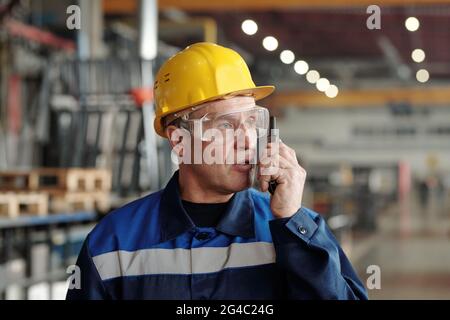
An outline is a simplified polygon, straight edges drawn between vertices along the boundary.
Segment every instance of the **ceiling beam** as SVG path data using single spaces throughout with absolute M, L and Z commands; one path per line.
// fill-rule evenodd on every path
M 159 37 L 164 40 L 166 40 L 174 37 L 178 38 L 183 37 L 187 38 L 189 37 L 195 36 L 203 41 L 217 43 L 217 25 L 215 20 L 211 18 L 202 18 L 188 18 L 183 21 L 172 21 L 166 20 L 160 21 L 158 26 L 159 30 Z
M 159 0 L 160 8 L 165 9 L 163 8 L 175 7 L 182 10 L 234 10 L 238 9 L 251 10 L 277 10 L 301 8 L 328 8 L 337 7 L 368 6 L 374 4 L 374 0 L 279 0 L 275 1 L 271 0 L 248 0 L 244 1 L 240 0 L 194 0 Z M 384 0 L 379 4 L 383 6 L 392 6 L 429 5 L 433 3 L 444 3 L 449 4 L 450 0 L 411 0 L 407 2 L 404 0 Z
M 301 108 L 314 107 L 368 107 L 381 106 L 392 103 L 407 103 L 412 105 L 431 106 L 443 106 L 450 107 L 450 86 L 444 86 L 440 87 L 412 87 L 398 88 L 341 90 L 336 98 L 331 99 L 327 97 L 322 93 L 316 90 L 312 91 L 295 91 L 277 92 L 272 96 L 264 100 L 262 104 L 271 108 L 280 108 L 289 106 L 293 106 Z
M 137 0 L 131 0 L 127 1 L 119 0 L 103 0 L 103 10 L 105 14 L 136 14 L 138 9 L 139 4 Z M 159 2 L 158 5 L 160 5 Z
M 373 0 L 276 0 L 217 0 L 158 0 L 159 9 L 164 9 L 175 8 L 187 11 L 216 11 L 228 10 L 232 11 L 239 10 L 267 11 L 268 10 L 286 10 L 310 8 L 326 8 L 353 7 L 362 6 L 366 7 L 373 4 Z M 108 14 L 132 14 L 138 11 L 138 0 L 131 0 L 127 1 L 119 0 L 103 0 L 104 12 Z M 450 0 L 409 0 L 406 4 L 404 0 L 384 0 L 378 4 L 383 7 L 392 6 L 412 6 L 442 4 L 450 4 Z

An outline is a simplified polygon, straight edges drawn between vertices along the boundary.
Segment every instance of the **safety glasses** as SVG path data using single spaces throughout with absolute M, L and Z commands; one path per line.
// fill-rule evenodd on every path
M 197 118 L 191 118 L 193 112 L 184 114 L 180 118 L 182 127 L 190 131 L 190 132 L 204 141 L 209 141 L 211 137 L 220 134 L 224 137 L 230 133 L 234 135 L 238 134 L 240 132 L 252 136 L 260 137 L 266 134 L 269 126 L 269 113 L 266 108 L 254 105 L 248 107 L 231 111 L 221 112 L 209 112 Z

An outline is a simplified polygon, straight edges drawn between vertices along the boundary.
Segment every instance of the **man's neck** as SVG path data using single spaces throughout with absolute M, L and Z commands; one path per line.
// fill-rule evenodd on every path
M 195 176 L 189 171 L 179 170 L 179 177 L 180 195 L 182 200 L 184 200 L 195 203 L 224 203 L 229 201 L 233 195 L 233 193 L 228 194 L 220 193 L 216 191 L 208 189 L 201 185 L 196 176 Z

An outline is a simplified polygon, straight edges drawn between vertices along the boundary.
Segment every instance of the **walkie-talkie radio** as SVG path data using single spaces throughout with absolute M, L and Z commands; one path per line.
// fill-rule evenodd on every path
M 276 142 L 276 139 L 279 137 L 277 136 L 279 135 L 275 134 L 275 129 L 277 129 L 276 124 L 276 119 L 274 116 L 270 116 L 269 125 L 268 139 L 268 143 L 272 142 Z M 277 185 L 276 181 L 270 181 L 269 184 L 268 191 L 273 195 L 275 191 Z
M 262 145 L 259 140 L 257 144 L 256 160 L 256 164 L 250 172 L 251 185 L 254 187 L 258 187 L 258 181 L 257 177 L 259 174 L 259 164 L 261 152 L 260 148 L 266 148 L 266 144 Z M 271 142 L 275 142 L 278 137 L 276 133 L 276 119 L 274 116 L 270 116 L 269 124 L 269 128 L 266 139 L 262 140 L 268 143 Z M 275 181 L 270 181 L 268 189 L 272 195 L 275 191 L 277 184 Z

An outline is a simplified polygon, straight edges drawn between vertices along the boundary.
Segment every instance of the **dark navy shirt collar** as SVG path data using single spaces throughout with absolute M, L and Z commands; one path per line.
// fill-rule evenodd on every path
M 160 209 L 161 225 L 162 230 L 161 234 L 163 242 L 174 238 L 183 233 L 195 228 L 195 226 L 184 209 L 182 203 L 178 179 L 178 171 L 176 171 L 163 191 L 161 197 Z M 249 190 L 245 190 L 235 194 L 230 203 L 226 211 L 216 227 L 218 231 L 234 236 L 240 236 L 246 238 L 250 238 L 254 237 L 254 205 Z

